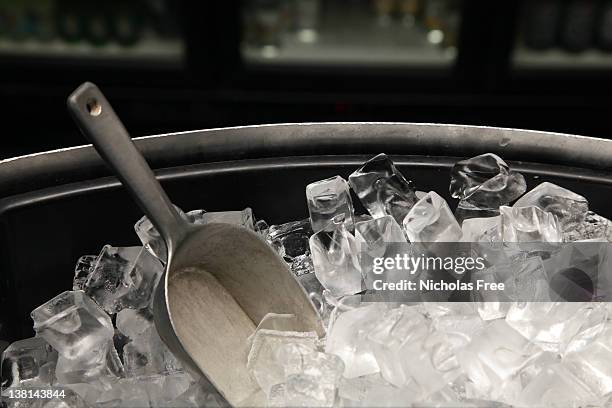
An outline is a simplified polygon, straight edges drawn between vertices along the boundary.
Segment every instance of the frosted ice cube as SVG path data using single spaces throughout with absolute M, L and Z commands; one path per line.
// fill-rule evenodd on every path
M 474 338 L 457 356 L 461 365 L 471 382 L 477 393 L 481 395 L 488 395 L 498 386 L 521 370 L 528 362 L 541 354 L 542 350 L 531 343 L 512 328 L 504 320 L 494 320 L 474 335 Z
M 42 337 L 56 350 L 62 355 L 72 359 L 86 357 L 98 348 L 103 348 L 108 342 L 112 341 L 114 330 L 110 317 L 81 291 L 66 291 L 40 306 L 32 311 L 31 316 L 34 321 L 34 328 L 38 336 Z
M 605 308 L 601 304 L 577 302 L 570 303 L 566 302 L 518 302 L 511 305 L 506 317 L 506 322 L 524 337 L 548 351 L 559 352 L 580 330 L 584 322 L 589 320 L 591 314 L 599 314 L 604 321 L 606 315 L 599 310 Z
M 305 255 L 300 255 L 294 258 L 289 265 L 290 269 L 294 274 L 298 278 L 304 275 L 308 275 L 313 274 L 314 276 L 314 266 L 312 261 L 312 257 L 308 254 L 303 254 Z
M 562 241 L 563 237 L 560 226 L 554 214 L 543 211 L 537 207 L 512 207 L 500 206 L 501 220 L 501 233 L 503 242 L 522 242 L 526 243 L 535 242 L 546 242 L 553 243 Z
M 433 394 L 442 390 L 463 373 L 455 352 L 468 342 L 460 336 L 449 336 L 443 332 L 434 332 L 427 333 L 424 337 L 405 342 L 399 355 L 407 373 L 416 383 L 420 388 L 422 396 L 426 399 Z
M 400 224 L 411 208 L 418 200 L 411 184 L 397 169 L 391 160 L 384 154 L 379 154 L 368 161 L 349 176 L 349 182 L 352 188 L 368 211 L 375 219 L 389 214 Z
M 316 276 L 323 286 L 334 295 L 349 295 L 357 293 L 362 290 L 362 278 L 358 256 L 358 250 L 357 245 L 353 236 L 346 228 L 344 224 L 334 224 L 335 228 L 331 231 L 322 230 L 310 237 L 310 246 L 311 254 Z
M 333 220 L 341 216 L 344 223 L 347 229 L 352 231 L 354 226 L 354 221 L 353 217 L 354 211 L 347 182 L 340 175 L 306 185 L 306 195 L 312 228 L 315 233 L 323 230 L 330 231 L 335 228 Z
M 415 307 L 410 307 L 403 305 L 398 308 L 390 310 L 373 326 L 367 337 L 372 349 L 383 378 L 390 383 L 398 387 L 404 386 L 411 378 L 405 366 L 399 356 L 405 353 L 402 348 L 405 344 L 420 341 L 427 336 L 429 329 L 429 323 L 423 314 Z
M 526 191 L 526 183 L 524 177 L 519 173 L 511 171 L 506 163 L 498 155 L 487 153 L 469 159 L 457 162 L 451 171 L 450 193 L 456 199 L 464 200 L 478 208 L 489 209 L 496 209 L 503 205 L 507 204 L 519 197 Z
M 571 367 L 561 363 L 546 367 L 527 385 L 521 394 L 517 405 L 526 406 L 559 407 L 574 407 L 585 406 L 595 400 L 591 390 L 573 373 Z
M 588 211 L 583 222 L 579 224 L 573 229 L 564 231 L 563 242 L 572 242 L 581 240 L 598 239 L 606 240 L 612 242 L 612 221 L 609 220 L 591 211 Z
M 95 262 L 84 286 L 84 291 L 106 311 L 112 315 L 125 307 L 137 309 L 148 306 L 151 301 L 154 289 L 163 271 L 163 265 L 147 251 L 140 247 L 130 247 L 118 248 L 107 245 L 102 250 Z
M 612 324 L 607 323 L 594 340 L 578 351 L 566 355 L 564 362 L 572 364 L 572 371 L 582 382 L 588 386 L 592 393 L 598 397 L 602 397 L 612 393 Z
M 535 206 L 544 211 L 552 213 L 556 216 L 563 230 L 564 231 L 571 230 L 583 222 L 589 207 L 588 202 L 584 197 L 564 188 L 549 182 L 544 182 L 534 188 L 514 203 L 513 207 L 526 207 Z
M 247 364 L 247 368 L 260 386 L 263 391 L 268 395 L 272 386 L 284 382 L 285 378 L 284 366 L 282 356 L 278 353 L 282 350 L 281 346 L 285 344 L 295 344 L 315 350 L 317 337 L 316 333 L 312 332 L 278 331 L 274 330 L 261 329 L 256 331 L 252 341 L 252 346 L 248 355 Z
M 285 398 L 287 406 L 332 406 L 334 402 L 336 387 L 342 375 L 344 368 L 342 361 L 337 356 L 314 351 L 302 346 L 288 345 L 283 347 L 282 353 L 285 361 Z
M 203 210 L 188 211 L 187 216 L 193 224 L 219 223 L 226 223 L 233 224 L 252 230 L 254 230 L 253 214 L 252 209 L 248 207 L 241 211 L 232 211 L 210 212 L 196 213 L 196 211 L 201 211 Z
M 73 281 L 73 290 L 84 290 L 85 284 L 94 265 L 97 258 L 97 255 L 85 255 L 80 257 L 77 261 L 75 268 L 75 273 Z
M 325 351 L 330 354 L 334 354 L 340 357 L 344 363 L 345 367 L 344 375 L 347 379 L 375 373 L 380 371 L 376 358 L 374 355 L 371 344 L 367 340 L 367 336 L 378 321 L 386 309 L 384 304 L 375 303 L 367 306 L 357 308 L 343 312 L 336 317 L 327 338 Z
M 266 238 L 267 242 L 274 247 L 277 251 L 286 261 L 290 262 L 295 258 L 308 253 L 309 251 L 309 239 L 313 233 L 312 228 L 310 223 L 310 219 L 306 219 L 299 221 L 291 222 L 283 224 L 270 226 Z
M 4 351 L 0 363 L 0 367 L 2 367 L 2 388 L 7 387 L 25 387 L 51 385 L 53 381 L 55 368 L 58 356 L 56 351 L 41 337 L 33 337 L 11 343 Z
M 432 190 L 427 195 L 417 202 L 412 208 L 403 221 L 403 227 L 410 242 L 451 242 L 460 241 L 462 234 L 461 229 L 445 200 Z
M 335 389 L 330 385 L 318 383 L 317 377 L 301 374 L 296 374 L 288 377 L 285 383 L 285 403 L 290 407 L 332 407 L 335 399 Z

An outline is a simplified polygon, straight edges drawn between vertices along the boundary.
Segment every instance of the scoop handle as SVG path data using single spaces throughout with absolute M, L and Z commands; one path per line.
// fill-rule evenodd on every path
M 187 227 L 187 223 L 178 213 L 147 163 L 136 147 L 124 126 L 103 94 L 97 86 L 87 81 L 77 88 L 68 98 L 67 105 L 69 112 L 85 137 L 89 140 L 106 163 L 112 169 L 159 232 L 165 241 L 170 255 L 183 236 Z

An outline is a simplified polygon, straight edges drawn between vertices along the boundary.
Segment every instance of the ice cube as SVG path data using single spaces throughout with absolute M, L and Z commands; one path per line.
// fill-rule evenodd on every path
M 386 309 L 386 305 L 379 303 L 375 303 L 370 305 L 346 311 L 338 315 L 335 319 L 327 338 L 325 351 L 330 354 L 334 354 L 341 358 L 345 366 L 344 376 L 348 379 L 379 372 L 380 370 L 370 342 L 367 341 L 367 336 L 378 321 Z
M 523 406 L 554 407 L 573 407 L 586 406 L 595 400 L 591 390 L 572 372 L 571 366 L 560 363 L 545 368 L 527 385 L 521 394 L 517 405 Z
M 511 171 L 506 163 L 498 155 L 487 153 L 469 159 L 457 162 L 451 171 L 450 193 L 453 197 L 462 200 L 476 207 L 484 209 L 496 209 L 511 202 L 523 194 L 526 190 L 526 183 L 524 177 L 519 173 Z
M 454 242 L 459 241 L 462 235 L 461 229 L 445 200 L 432 190 L 427 195 L 417 202 L 412 208 L 403 221 L 403 227 L 410 242 Z
M 423 314 L 416 307 L 402 306 L 388 311 L 372 328 L 367 337 L 372 349 L 383 378 L 390 383 L 398 387 L 404 386 L 411 378 L 407 368 L 399 356 L 404 354 L 403 345 L 420 341 L 427 336 L 429 329 L 429 323 Z
M 130 247 L 118 248 L 107 245 L 102 250 L 92 267 L 84 287 L 84 291 L 109 314 L 113 314 L 124 308 L 131 308 L 138 309 L 148 306 L 151 301 L 154 289 L 163 271 L 163 265 L 147 251 L 140 247 Z
M 188 212 L 187 216 L 193 224 L 219 223 L 225 223 L 234 224 L 254 231 L 253 211 L 248 207 L 241 211 L 204 212 L 196 215 L 193 211 Z
M 167 347 L 160 337 L 155 327 L 152 314 L 149 309 L 136 310 L 128 309 L 124 309 L 117 314 L 117 328 L 129 338 L 129 342 L 123 347 L 123 358 L 126 376 L 133 377 L 147 375 L 166 374 L 184 370 L 181 364 Z
M 343 363 L 337 356 L 310 350 L 307 348 L 294 345 L 286 345 L 281 352 L 284 356 L 285 366 L 285 401 L 288 406 L 332 406 L 335 399 L 335 391 L 344 369 Z
M 352 235 L 346 228 L 345 224 L 341 223 L 339 224 L 334 224 L 335 228 L 331 231 L 322 230 L 311 236 L 309 240 L 312 259 L 316 276 L 323 286 L 335 296 L 356 294 L 362 290 L 362 276 L 358 256 L 358 250 L 355 239 Z
M 308 254 L 303 254 L 305 255 L 300 255 L 294 258 L 289 265 L 290 269 L 294 274 L 298 278 L 304 275 L 308 275 L 313 274 L 314 276 L 314 266 L 312 261 L 312 257 Z
M 354 211 L 347 182 L 341 176 L 336 176 L 309 184 L 306 188 L 306 194 L 312 228 L 315 233 L 323 230 L 328 231 L 335 229 L 333 220 L 341 215 L 345 225 L 348 230 L 352 231 L 354 227 L 354 221 L 353 217 Z
M 324 298 L 323 291 L 324 293 L 324 288 L 319 281 L 314 273 L 313 269 L 313 273 L 309 273 L 298 275 L 297 278 L 298 282 L 300 283 L 319 312 L 322 317 L 327 314 L 327 304 Z
M 492 243 L 501 241 L 500 226 L 501 220 L 501 216 L 492 216 L 494 217 L 473 218 L 467 219 L 461 224 L 462 232 L 462 241 L 467 242 L 479 242 Z
M 578 334 L 585 321 L 589 321 L 590 314 L 598 314 L 603 321 L 607 315 L 602 312 L 604 308 L 602 304 L 578 302 L 518 302 L 511 305 L 506 317 L 506 323 L 527 339 L 538 345 L 545 350 L 553 352 L 560 352 L 571 339 Z
M 284 382 L 285 377 L 283 361 L 280 353 L 282 344 L 296 344 L 310 349 L 315 350 L 317 337 L 316 333 L 312 332 L 278 331 L 274 330 L 261 329 L 256 331 L 252 341 L 252 346 L 248 355 L 247 364 L 247 368 L 260 386 L 263 391 L 268 395 L 272 386 Z
M 193 382 L 186 391 L 170 402 L 163 405 L 168 408 L 198 408 L 202 407 L 213 408 L 222 408 L 227 407 L 227 405 L 219 394 L 209 384 L 205 384 L 205 381 Z
M 563 237 L 560 226 L 554 214 L 544 211 L 537 207 L 512 207 L 500 206 L 501 220 L 501 233 L 503 242 L 519 242 L 523 243 L 544 242 L 553 243 L 562 241 Z
M 4 351 L 0 363 L 2 370 L 2 381 L 0 384 L 1 388 L 12 387 L 26 387 L 50 385 L 53 383 L 55 367 L 58 356 L 56 351 L 41 337 L 33 337 L 11 343 Z
M 531 343 L 512 328 L 503 320 L 494 320 L 488 324 L 475 334 L 473 339 L 457 356 L 461 365 L 471 382 L 476 392 L 481 395 L 488 395 L 503 382 L 512 377 L 530 361 L 541 354 L 542 350 Z
M 576 226 L 575 229 L 564 231 L 563 242 L 572 242 L 581 240 L 600 239 L 606 240 L 612 242 L 612 221 L 609 220 L 589 210 L 585 216 L 584 221 Z
M 65 355 L 60 352 L 57 363 L 55 373 L 59 382 L 63 384 L 86 383 L 92 383 L 97 380 L 106 381 L 106 379 L 114 379 L 119 377 L 123 377 L 124 373 L 123 365 L 114 347 L 112 340 L 105 343 L 97 345 L 94 349 L 87 350 L 75 358 Z
M 380 257 L 384 256 L 388 249 L 390 243 L 407 243 L 406 239 L 400 226 L 391 216 L 384 216 L 368 221 L 360 222 L 355 225 L 355 235 L 358 244 L 362 245 L 361 250 L 366 252 L 372 257 Z
M 32 311 L 31 316 L 34 321 L 34 328 L 38 336 L 42 337 L 56 350 L 62 355 L 68 358 L 75 359 L 88 356 L 96 352 L 96 348 L 104 348 L 107 343 L 112 341 L 114 330 L 110 317 L 94 302 L 81 291 L 66 291 Z
M 84 290 L 85 284 L 94 265 L 97 257 L 96 255 L 85 255 L 80 257 L 77 261 L 75 268 L 75 273 L 73 281 L 73 290 Z
M 335 399 L 335 389 L 327 384 L 320 384 L 315 377 L 303 374 L 290 375 L 284 384 L 285 396 L 285 402 L 288 407 L 332 407 Z
M 462 225 L 466 221 L 473 218 L 477 218 L 481 219 L 494 217 L 499 215 L 499 207 L 494 209 L 488 208 L 482 208 L 477 206 L 473 204 L 467 200 L 460 200 L 458 204 L 454 214 L 459 224 Z
M 134 226 L 135 231 L 146 250 L 165 264 L 167 257 L 167 249 L 163 239 L 150 220 L 145 215 L 142 218 L 138 220 Z M 185 213 L 181 209 L 175 205 L 174 207 L 179 215 L 187 221 L 189 221 L 189 219 Z M 205 210 L 199 210 L 203 212 Z
M 294 258 L 307 254 L 309 251 L 309 239 L 313 233 L 312 228 L 310 223 L 310 219 L 305 219 L 300 221 L 291 222 L 279 225 L 274 225 L 270 226 L 266 238 L 267 242 L 288 262 L 292 262 Z
M 569 190 L 549 182 L 545 182 L 540 184 L 522 197 L 514 203 L 513 207 L 527 207 L 534 206 L 539 208 L 544 211 L 552 213 L 556 216 L 561 226 L 563 231 L 573 230 L 584 221 L 587 212 L 589 207 L 588 202 L 585 198 Z
M 349 182 L 352 188 L 368 211 L 375 219 L 388 215 L 392 216 L 397 223 L 401 223 L 411 208 L 418 200 L 411 184 L 397 169 L 392 161 L 384 154 L 379 154 L 368 161 L 349 176 Z
M 374 258 L 393 258 L 405 250 L 407 242 L 402 229 L 392 216 L 385 216 L 383 217 L 374 219 L 355 224 L 355 233 L 361 259 L 360 264 L 362 268 L 362 274 L 365 279 L 366 289 L 373 289 L 373 281 L 382 279 L 386 282 L 398 282 L 403 279 L 411 279 L 414 277 L 404 270 L 385 268 L 384 275 L 374 274 L 373 272 Z
M 612 393 L 612 324 L 608 323 L 592 342 L 576 352 L 568 353 L 564 359 L 564 363 L 569 363 L 573 368 L 572 372 L 581 380 L 581 382 L 587 385 L 593 394 L 600 398 L 611 393 Z
M 400 354 L 400 358 L 408 374 L 416 383 L 419 387 L 423 397 L 428 398 L 433 394 L 442 390 L 449 384 L 454 381 L 463 373 L 455 352 L 467 343 L 463 338 L 456 336 L 451 337 L 444 333 L 432 331 L 419 338 L 404 343 Z

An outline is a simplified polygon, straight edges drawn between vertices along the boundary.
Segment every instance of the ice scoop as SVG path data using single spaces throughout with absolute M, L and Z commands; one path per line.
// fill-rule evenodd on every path
M 229 403 L 235 406 L 259 406 L 261 393 L 246 368 L 247 339 L 267 313 L 292 314 L 296 316 L 300 330 L 323 334 L 322 324 L 314 306 L 281 257 L 256 232 L 235 225 L 218 223 L 195 225 L 185 220 L 176 210 L 105 97 L 93 83 L 84 83 L 69 96 L 67 103 L 69 111 L 82 132 L 112 169 L 159 232 L 167 246 L 167 263 L 154 297 L 154 317 L 158 332 L 171 351 L 193 372 L 205 375 Z

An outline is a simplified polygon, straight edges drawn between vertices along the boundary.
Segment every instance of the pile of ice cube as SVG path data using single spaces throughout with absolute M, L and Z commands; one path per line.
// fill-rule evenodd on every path
M 349 176 L 348 182 L 339 176 L 308 184 L 306 194 L 310 217 L 304 220 L 269 226 L 262 220 L 255 222 L 251 210 L 221 212 L 191 211 L 183 214 L 191 223 L 231 222 L 256 231 L 283 257 L 316 306 L 328 330 L 325 338 L 296 330 L 295 316 L 269 313 L 249 339 L 246 366 L 263 391 L 269 407 L 472 406 L 602 406 L 612 403 L 612 307 L 603 302 L 589 302 L 612 288 L 612 281 L 601 279 L 584 293 L 586 302 L 565 303 L 547 298 L 560 258 L 588 275 L 589 268 L 598 270 L 612 258 L 552 245 L 537 251 L 522 250 L 502 251 L 503 246 L 517 243 L 602 242 L 612 241 L 612 222 L 590 211 L 586 198 L 554 184 L 544 182 L 526 194 L 525 178 L 492 153 L 457 162 L 451 172 L 450 193 L 460 201 L 454 213 L 441 195 L 417 191 L 384 153 L 372 158 Z M 11 344 L 3 356 L 3 373 L 9 373 L 8 387 L 57 385 L 69 388 L 72 398 L 31 405 L 20 401 L 14 406 L 106 406 L 220 406 L 222 402 L 213 391 L 186 373 L 158 336 L 152 321 L 151 298 L 165 262 L 165 245 L 149 221 L 144 217 L 134 227 L 144 247 L 118 248 L 105 246 L 99 256 L 84 256 L 77 262 L 73 291 L 65 292 L 31 312 L 37 336 Z M 483 242 L 488 268 L 480 273 L 487 279 L 507 283 L 517 291 L 535 291 L 538 302 L 501 302 L 496 299 L 482 299 L 474 292 L 474 302 L 362 302 L 363 274 L 360 264 L 360 250 L 383 257 L 390 242 Z M 368 213 L 356 215 L 351 189 Z M 576 283 L 567 277 L 562 284 Z

